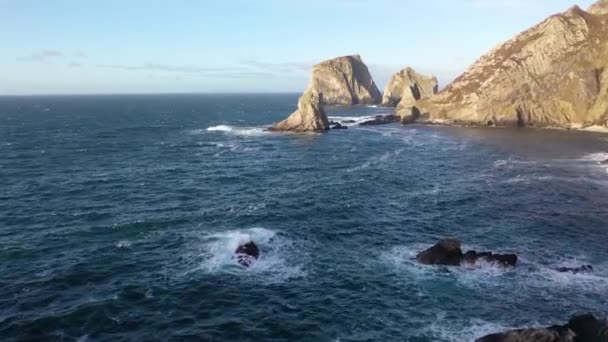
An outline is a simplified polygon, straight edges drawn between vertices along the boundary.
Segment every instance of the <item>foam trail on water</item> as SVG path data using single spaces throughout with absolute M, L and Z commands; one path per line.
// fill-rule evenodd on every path
M 234 135 L 239 136 L 246 136 L 250 137 L 266 135 L 272 133 L 264 127 L 242 127 L 227 125 L 223 125 L 211 126 L 204 130 L 194 130 L 190 132 L 194 134 L 209 133 L 221 133 Z

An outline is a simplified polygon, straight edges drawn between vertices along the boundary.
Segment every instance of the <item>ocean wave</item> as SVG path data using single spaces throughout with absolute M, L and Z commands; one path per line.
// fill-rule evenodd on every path
M 347 126 L 357 126 L 361 123 L 374 119 L 377 115 L 374 115 L 370 116 L 330 116 L 327 118 L 331 121 L 338 122 Z
M 191 134 L 200 134 L 217 133 L 221 133 L 239 136 L 253 137 L 267 135 L 271 133 L 266 127 L 243 127 L 227 125 L 218 125 L 209 127 L 203 130 L 199 129 L 190 131 Z
M 366 169 L 372 167 L 376 167 L 386 163 L 390 163 L 394 162 L 394 158 L 398 156 L 406 149 L 401 148 L 396 150 L 386 152 L 381 155 L 372 157 L 367 161 L 360 165 L 345 170 L 350 173 Z
M 243 230 L 237 229 L 211 234 L 203 237 L 200 253 L 200 264 L 196 269 L 208 273 L 228 273 L 241 276 L 253 276 L 267 282 L 282 282 L 291 278 L 302 277 L 306 275 L 301 264 L 303 256 L 298 253 L 293 241 L 274 231 L 264 228 L 252 228 Z M 260 258 L 250 267 L 246 269 L 240 266 L 234 258 L 234 253 L 238 246 L 251 241 L 255 242 L 261 250 Z
M 452 321 L 445 319 L 445 313 L 439 313 L 434 323 L 431 324 L 424 329 L 427 333 L 433 337 L 433 340 L 438 341 L 460 342 L 465 341 L 474 341 L 484 336 L 513 329 L 514 328 L 502 324 L 485 321 L 480 319 L 460 320 Z
M 608 164 L 604 164 L 608 159 L 608 152 L 601 152 L 597 153 L 593 153 L 585 155 L 583 158 L 584 161 L 591 162 L 604 169 L 608 174 Z

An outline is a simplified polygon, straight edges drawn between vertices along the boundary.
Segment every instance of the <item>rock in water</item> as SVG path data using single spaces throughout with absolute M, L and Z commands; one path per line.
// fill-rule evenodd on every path
M 313 67 L 313 71 L 312 78 L 307 91 L 311 91 L 323 94 L 323 104 L 332 105 L 380 104 L 381 99 L 381 95 L 367 67 L 363 62 L 359 55 L 335 58 L 318 64 Z
M 608 322 L 596 319 L 593 315 L 588 314 L 574 317 L 565 325 L 541 328 L 513 330 L 508 332 L 489 335 L 476 340 L 476 342 L 593 342 L 608 341 Z
M 456 266 L 460 265 L 463 255 L 461 248 L 461 241 L 454 239 L 446 239 L 442 240 L 432 247 L 420 253 L 416 256 L 416 260 L 420 263 L 428 265 L 441 265 Z
M 512 267 L 516 266 L 518 259 L 517 255 L 513 254 L 495 254 L 491 252 L 484 252 L 478 253 L 475 251 L 467 251 L 464 255 L 462 261 L 467 264 L 473 265 L 479 261 L 483 261 L 489 263 L 494 264 L 505 267 Z
M 557 269 L 558 272 L 565 273 L 571 273 L 575 274 L 584 273 L 592 273 L 594 268 L 590 265 L 582 265 L 584 266 L 576 267 L 562 267 Z
M 391 114 L 389 115 L 378 115 L 368 120 L 364 121 L 359 124 L 361 126 L 371 126 L 388 124 L 393 123 L 396 121 L 396 116 Z
M 415 102 L 421 99 L 429 98 L 438 92 L 438 81 L 436 77 L 432 76 L 427 76 L 419 74 L 411 68 L 408 67 L 393 75 L 385 89 L 382 101 L 382 106 L 394 107 L 400 104 L 411 107 L 414 106 Z
M 479 125 L 551 126 L 571 128 L 608 124 L 608 0 L 602 0 L 591 6 L 588 13 L 576 6 L 563 13 L 552 16 L 536 26 L 524 32 L 482 57 L 465 72 L 436 96 L 419 102 L 416 106 L 423 120 L 452 123 Z
M 270 130 L 275 131 L 306 132 L 321 132 L 329 129 L 329 122 L 326 114 L 323 108 L 323 95 L 319 93 L 315 93 L 311 91 L 308 91 L 300 97 L 297 110 L 286 119 L 273 126 Z
M 235 252 L 235 257 L 237 261 L 240 265 L 245 267 L 249 267 L 259 258 L 260 252 L 256 244 L 252 241 L 245 244 L 238 246 Z

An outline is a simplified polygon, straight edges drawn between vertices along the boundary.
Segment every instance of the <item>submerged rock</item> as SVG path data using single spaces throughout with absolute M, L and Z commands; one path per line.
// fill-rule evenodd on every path
M 522 329 L 489 335 L 476 340 L 476 342 L 593 342 L 608 341 L 608 323 L 604 320 L 599 320 L 589 313 L 585 315 L 575 316 L 565 325 L 560 325 L 543 328 Z
M 594 268 L 590 265 L 584 265 L 582 266 L 569 268 L 571 267 L 562 267 L 557 269 L 558 272 L 565 273 L 571 273 L 575 274 L 584 273 L 589 273 L 593 272 Z
M 329 129 L 329 122 L 326 114 L 323 108 L 323 95 L 320 93 L 315 93 L 311 91 L 308 91 L 300 97 L 297 110 L 286 119 L 273 126 L 270 130 L 275 131 L 306 132 L 322 132 Z
M 416 105 L 422 119 L 428 121 L 486 126 L 489 122 L 498 126 L 550 126 L 573 128 L 596 125 L 608 126 L 608 0 L 601 0 L 592 6 L 587 12 L 576 6 L 563 13 L 551 17 L 496 48 L 473 64 L 468 70 L 438 94 L 429 99 L 419 101 Z
M 601 165 L 608 165 L 608 159 L 605 160 L 600 162 Z
M 373 118 L 360 123 L 359 125 L 362 126 L 366 126 L 381 125 L 393 123 L 397 120 L 396 116 L 391 114 L 392 115 L 378 115 Z
M 359 55 L 353 55 L 336 58 L 322 62 L 314 66 L 311 80 L 307 91 L 324 94 L 322 103 L 328 105 L 346 105 L 369 104 L 380 104 L 382 97 L 367 67 L 364 63 Z
M 431 97 L 438 92 L 438 81 L 436 77 L 432 76 L 426 76 L 418 73 L 410 67 L 408 67 L 393 75 L 385 89 L 382 101 L 382 106 L 394 107 L 400 104 L 412 107 L 418 100 Z
M 518 259 L 517 255 L 513 254 L 496 254 L 489 252 L 484 252 L 478 253 L 475 251 L 469 251 L 464 254 L 462 261 L 467 264 L 474 264 L 480 261 L 491 263 L 506 267 L 511 265 L 511 267 L 516 266 Z
M 420 263 L 428 265 L 436 265 L 459 266 L 463 264 L 468 264 L 472 265 L 480 261 L 491 263 L 505 267 L 512 267 L 516 266 L 518 259 L 517 255 L 513 254 L 495 254 L 491 252 L 483 252 L 469 251 L 463 254 L 460 241 L 455 239 L 445 239 L 440 241 L 432 247 L 418 254 L 416 260 Z
M 246 267 L 250 267 L 259 257 L 260 253 L 259 249 L 255 243 L 251 241 L 245 244 L 238 246 L 235 252 L 235 257 L 238 263 L 242 266 Z
M 344 125 L 343 125 L 340 123 L 336 123 L 330 128 L 333 129 L 348 129 L 348 127 Z

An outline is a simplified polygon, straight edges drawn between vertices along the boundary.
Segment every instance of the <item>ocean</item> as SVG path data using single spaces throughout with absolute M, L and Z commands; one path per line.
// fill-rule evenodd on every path
M 156 95 L 0 97 L 0 341 L 471 341 L 486 334 L 517 327 L 564 324 L 573 314 L 591 312 L 603 318 L 608 312 L 608 166 L 598 163 L 608 158 L 608 135 L 552 130 L 447 127 L 414 125 L 356 126 L 323 134 L 299 135 L 268 132 L 264 129 L 296 109 L 298 94 L 243 95 Z M 419 266 L 414 260 L 415 254 L 447 236 L 461 239 L 465 248 L 518 254 L 521 263 L 513 270 L 484 265 L 472 268 Z M 252 239 L 260 247 L 261 257 L 249 270 L 237 265 L 231 255 L 238 244 Z M 389 109 L 378 107 L 338 107 L 326 109 L 333 120 L 389 113 Z M 556 267 L 592 264 L 596 271 L 589 274 L 558 273 Z

